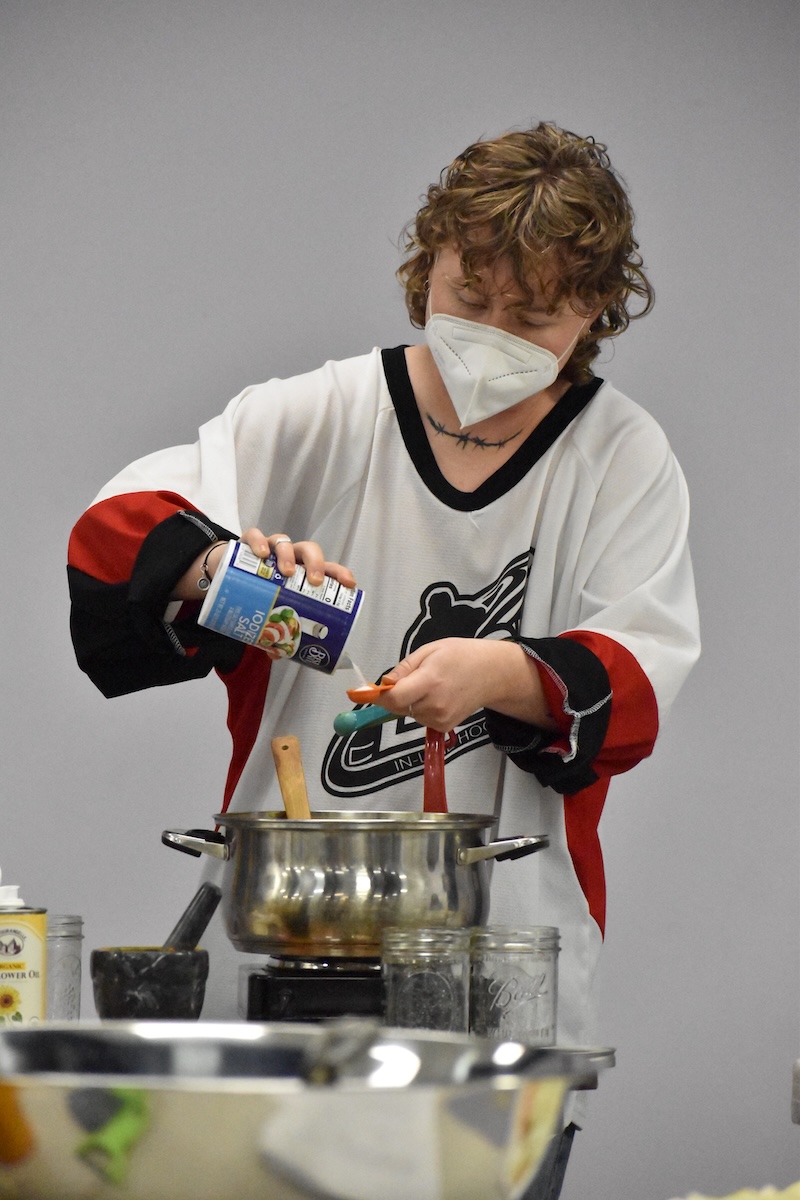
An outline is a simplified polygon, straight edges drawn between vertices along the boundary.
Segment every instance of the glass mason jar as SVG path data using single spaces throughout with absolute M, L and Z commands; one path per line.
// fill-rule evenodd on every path
M 559 946 L 559 930 L 554 927 L 536 927 L 523 929 L 495 926 L 473 931 L 471 946 L 470 1029 L 477 1036 L 519 1041 L 534 1046 L 554 1046 L 556 1039 L 557 1009 L 557 958 Z
M 382 971 L 386 1002 L 385 1017 L 387 1025 L 443 1031 L 467 1032 L 469 1015 L 469 930 L 419 929 L 389 929 L 384 932 L 382 951 Z
M 83 922 L 80 916 L 72 915 L 48 914 L 47 947 L 46 1014 L 47 1020 L 78 1020 L 80 1015 L 82 930 Z

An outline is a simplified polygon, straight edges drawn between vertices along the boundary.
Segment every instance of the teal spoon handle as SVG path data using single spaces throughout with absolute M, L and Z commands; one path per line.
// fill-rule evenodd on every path
M 397 718 L 397 714 L 391 712 L 380 706 L 374 705 L 368 705 L 362 708 L 339 713 L 334 720 L 334 731 L 341 736 L 346 736 L 353 733 L 362 728 L 382 723 Z

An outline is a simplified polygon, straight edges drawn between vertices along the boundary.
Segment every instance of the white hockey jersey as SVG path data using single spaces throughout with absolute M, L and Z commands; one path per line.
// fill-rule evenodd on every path
M 407 717 L 343 739 L 332 728 L 353 676 L 317 672 L 209 633 L 196 625 L 196 607 L 167 605 L 174 583 L 209 541 L 254 527 L 320 542 L 328 559 L 349 565 L 366 597 L 347 648 L 368 677 L 376 679 L 415 647 L 442 636 L 518 638 L 533 656 L 563 724 L 558 738 L 490 713 L 476 713 L 459 728 L 445 768 L 450 811 L 499 814 L 499 834 L 548 834 L 549 850 L 492 868 L 491 920 L 505 925 L 554 925 L 560 929 L 559 1042 L 577 1044 L 591 1038 L 590 986 L 602 937 L 606 892 L 597 827 L 610 777 L 649 754 L 662 720 L 699 652 L 698 623 L 687 535 L 689 509 L 685 481 L 662 431 L 645 411 L 601 379 L 571 389 L 505 465 L 474 493 L 459 493 L 441 476 L 425 434 L 400 347 L 328 364 L 310 373 L 248 388 L 200 430 L 198 441 L 141 458 L 109 483 L 75 527 L 70 545 L 73 635 L 80 664 L 108 696 L 218 671 L 229 690 L 233 753 L 226 795 L 219 806 L 244 811 L 281 809 L 270 746 L 273 735 L 292 732 L 300 737 L 313 809 L 421 809 L 424 730 Z M 228 948 L 223 970 L 235 970 L 237 954 Z

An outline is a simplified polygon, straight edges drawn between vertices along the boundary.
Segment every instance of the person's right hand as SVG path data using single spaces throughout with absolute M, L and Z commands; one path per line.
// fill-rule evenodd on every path
M 315 586 L 320 584 L 325 574 L 347 587 L 356 587 L 356 581 L 351 571 L 346 567 L 338 563 L 326 560 L 319 544 L 311 541 L 294 541 L 284 533 L 265 535 L 255 526 L 242 533 L 241 540 L 247 543 L 256 555 L 262 558 L 274 552 L 279 570 L 284 576 L 291 576 L 299 562 L 304 566 L 310 585 Z M 209 569 L 212 574 L 216 564 Z
M 350 570 L 338 563 L 325 560 L 322 549 L 317 543 L 309 541 L 294 542 L 285 534 L 280 533 L 267 535 L 254 527 L 247 530 L 241 538 L 260 559 L 274 552 L 279 570 L 284 576 L 292 576 L 298 563 L 304 564 L 309 582 L 313 587 L 321 584 L 324 575 L 328 575 L 346 587 L 356 587 L 356 581 Z M 208 585 L 207 579 L 213 578 L 225 553 L 227 542 L 221 541 L 210 549 L 202 552 L 177 583 L 171 595 L 172 600 L 197 600 L 203 596 Z

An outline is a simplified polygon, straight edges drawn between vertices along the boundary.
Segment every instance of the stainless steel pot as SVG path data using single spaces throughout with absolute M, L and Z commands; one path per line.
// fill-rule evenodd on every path
M 466 1036 L 382 1029 L 370 1022 L 333 1022 L 324 1026 L 247 1023 L 111 1022 L 0 1028 L 0 1196 L 31 1200 L 217 1200 L 312 1200 L 324 1195 L 335 1200 L 405 1200 L 410 1196 L 452 1200 L 508 1200 L 533 1181 L 553 1133 L 559 1126 L 567 1088 L 592 1085 L 599 1070 L 614 1065 L 613 1051 L 601 1049 L 531 1049 L 515 1043 L 490 1043 Z
M 223 832 L 166 830 L 161 836 L 166 845 L 197 855 L 201 852 L 224 860 L 222 907 L 229 939 L 241 951 L 308 958 L 378 958 L 383 931 L 387 926 L 463 928 L 487 923 L 489 905 L 488 861 L 524 856 L 549 845 L 546 836 L 520 837 L 485 843 L 486 832 L 497 822 L 492 815 L 330 811 L 312 813 L 311 820 L 290 820 L 281 812 L 218 814 L 214 819 Z

